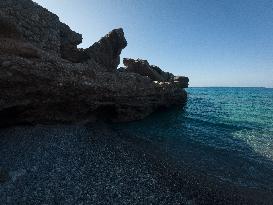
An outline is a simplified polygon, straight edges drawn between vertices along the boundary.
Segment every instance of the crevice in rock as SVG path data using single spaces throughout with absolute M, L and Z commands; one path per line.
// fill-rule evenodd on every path
M 117 108 L 115 105 L 102 105 L 100 106 L 94 111 L 93 112 L 95 116 L 97 121 L 111 122 L 115 121 L 118 117 L 118 113 Z
M 18 106 L 14 106 L 6 108 L 2 110 L 0 110 L 0 127 L 8 127 L 13 125 L 15 124 L 20 125 L 24 124 L 25 125 L 31 124 L 22 120 L 23 118 L 24 113 L 29 109 L 30 109 L 28 106 L 24 105 L 16 105 Z

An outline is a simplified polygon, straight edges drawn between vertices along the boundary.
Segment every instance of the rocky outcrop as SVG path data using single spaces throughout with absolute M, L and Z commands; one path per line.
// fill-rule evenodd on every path
M 161 68 L 157 67 L 159 66 L 152 65 L 150 66 L 151 68 L 152 69 L 161 75 L 163 79 L 163 81 L 168 82 L 172 82 L 174 78 L 174 75 L 171 73 L 162 71 Z
M 123 61 L 124 66 L 125 64 L 125 69 L 128 73 L 129 72 L 140 74 L 140 75 L 149 77 L 151 80 L 156 81 L 164 81 L 163 75 L 162 77 L 158 72 L 153 69 L 152 69 L 147 60 L 143 60 L 139 59 L 135 60 L 134 59 L 124 58 Z
M 60 24 L 60 49 L 61 57 L 75 63 L 78 62 L 79 62 L 83 59 L 81 51 L 77 49 L 77 47 L 81 42 L 82 44 L 82 35 L 70 30 L 69 26 L 68 26 L 64 24 Z
M 0 13 L 1 19 L 4 18 L 8 19 L 12 28 L 16 26 L 22 37 L 22 39 L 33 44 L 35 46 L 47 51 L 54 52 L 55 54 L 59 54 L 60 46 L 61 42 L 60 31 L 60 27 L 62 23 L 59 20 L 58 16 L 53 14 L 50 12 L 29 0 L 22 0 L 18 1 L 12 0 L 5 0 L 0 2 Z
M 174 79 L 174 83 L 180 87 L 183 88 L 187 88 L 189 83 L 189 78 L 184 76 L 175 76 Z
M 171 74 L 165 76 L 158 72 L 158 68 L 149 66 L 148 62 L 141 63 L 151 70 L 155 78 L 151 79 L 133 72 L 117 72 L 121 50 L 127 45 L 122 29 L 115 29 L 104 37 L 98 42 L 86 49 L 78 49 L 77 45 L 81 42 L 82 37 L 60 21 L 57 16 L 29 0 L 8 0 L 0 2 L 0 119 L 0 127 L 16 123 L 76 122 L 81 121 L 109 120 L 114 122 L 123 121 L 140 120 L 158 109 L 175 105 L 180 105 L 186 101 L 186 91 L 172 81 L 166 82 L 172 79 Z
M 85 51 L 90 59 L 91 58 L 92 58 L 102 66 L 108 70 L 106 71 L 113 71 L 117 69 L 117 67 L 120 63 L 120 56 L 122 49 L 123 49 L 127 46 L 127 42 L 125 38 L 124 37 L 124 33 L 122 29 L 120 28 L 121 29 L 116 29 L 111 32 L 94 44 L 89 48 Z
M 180 76 L 175 76 L 171 73 L 167 72 L 165 72 L 160 68 L 158 66 L 150 65 L 147 60 L 143 60 L 139 59 L 136 60 L 128 58 L 124 58 L 123 61 L 125 67 L 118 68 L 120 72 L 123 72 L 136 73 L 149 78 L 154 81 L 163 82 L 168 82 L 174 84 L 178 87 L 182 88 L 186 88 L 188 87 L 189 79 L 188 77 Z

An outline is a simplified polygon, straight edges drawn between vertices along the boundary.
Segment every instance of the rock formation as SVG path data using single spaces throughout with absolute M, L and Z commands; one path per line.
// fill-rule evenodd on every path
M 189 81 L 188 77 L 180 76 L 175 76 L 171 73 L 162 71 L 158 66 L 150 65 L 149 64 L 147 60 L 143 60 L 139 59 L 135 60 L 133 59 L 125 58 L 124 57 L 123 62 L 126 67 L 125 68 L 123 67 L 119 68 L 119 71 L 124 72 L 136 73 L 149 78 L 154 81 L 163 82 L 168 82 L 176 84 L 179 87 L 183 88 L 187 88 L 188 86 Z
M 173 80 L 175 81 L 173 82 L 179 86 L 179 87 L 183 88 L 187 88 L 189 83 L 189 78 L 184 76 L 175 76 Z
M 152 69 L 147 60 L 145 60 L 137 59 L 137 60 L 125 58 L 123 61 L 123 64 L 126 66 L 125 71 L 126 71 L 139 74 L 143 76 L 146 76 L 150 78 L 151 80 L 156 81 L 164 81 L 164 80 L 163 76 L 158 73 L 158 72 L 153 69 Z
M 107 71 L 115 71 L 120 63 L 120 56 L 122 49 L 123 49 L 127 46 L 127 42 L 125 38 L 124 37 L 124 33 L 122 29 L 115 29 L 104 37 L 98 42 L 95 43 L 85 51 L 90 58 L 94 58 L 96 62 L 100 64 L 103 67 L 107 69 Z
M 125 71 L 139 74 L 143 76 L 147 76 L 154 81 L 165 82 L 173 82 L 175 76 L 171 73 L 162 71 L 159 67 L 154 65 L 150 65 L 147 60 L 137 59 L 137 60 L 126 58 L 125 59 L 124 57 L 123 62 L 126 67 L 122 70 Z
M 175 105 L 180 105 L 186 101 L 187 96 L 186 92 L 181 85 L 181 78 L 177 79 L 171 74 L 163 72 L 158 67 L 149 65 L 147 61 L 139 61 L 125 60 L 126 71 L 138 65 L 143 67 L 143 73 L 137 72 L 118 72 L 117 67 L 120 61 L 120 53 L 127 45 L 122 29 L 115 29 L 93 45 L 86 49 L 78 49 L 77 45 L 83 40 L 81 35 L 73 31 L 66 25 L 60 22 L 58 17 L 30 0 L 6 0 L 0 2 L 0 127 L 16 123 L 36 123 L 61 122 L 94 121 L 100 119 L 114 121 L 128 121 L 141 119 L 160 108 Z

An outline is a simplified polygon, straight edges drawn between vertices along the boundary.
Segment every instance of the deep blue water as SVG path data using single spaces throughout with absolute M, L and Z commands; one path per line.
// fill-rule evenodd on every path
M 205 173 L 226 181 L 245 186 L 264 187 L 273 188 L 273 89 L 261 88 L 187 88 L 189 96 L 188 101 L 186 106 L 155 114 L 142 121 L 135 122 L 117 125 L 114 126 L 118 131 L 147 139 L 160 147 L 177 161 L 190 166 Z

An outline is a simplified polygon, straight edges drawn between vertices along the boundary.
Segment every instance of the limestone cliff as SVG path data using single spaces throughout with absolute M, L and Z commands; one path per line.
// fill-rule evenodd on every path
M 83 40 L 81 35 L 73 31 L 66 25 L 60 22 L 58 17 L 30 0 L 6 0 L 0 2 L 0 126 L 19 123 L 73 122 L 82 121 L 94 121 L 100 119 L 114 121 L 128 121 L 141 119 L 160 108 L 175 105 L 182 105 L 186 100 L 187 96 L 186 91 L 181 87 L 187 87 L 187 83 L 183 85 L 170 73 L 166 73 L 156 66 L 150 66 L 147 61 L 142 63 L 150 73 L 128 72 L 118 72 L 117 67 L 120 62 L 120 52 L 128 45 L 122 29 L 115 29 L 93 45 L 86 49 L 78 49 L 77 45 Z M 125 59 L 128 71 L 133 67 L 135 62 L 127 63 Z

